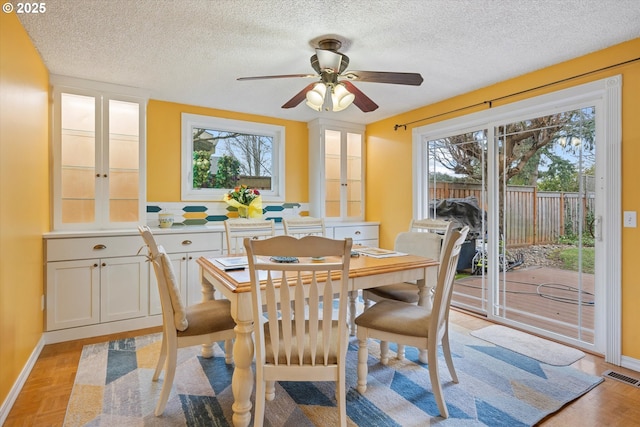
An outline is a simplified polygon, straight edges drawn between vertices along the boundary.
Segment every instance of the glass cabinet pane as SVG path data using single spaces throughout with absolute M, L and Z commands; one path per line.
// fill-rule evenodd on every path
M 95 221 L 95 205 L 96 191 L 95 187 L 96 161 L 95 151 L 96 143 L 95 121 L 96 113 L 96 101 L 94 97 L 63 93 L 61 97 L 61 189 L 61 202 L 62 214 L 61 219 L 63 223 L 90 223 Z
M 139 104 L 109 99 L 109 222 L 129 222 L 136 221 L 139 215 L 138 209 L 139 185 Z
M 325 211 L 327 217 L 340 217 L 341 181 L 341 134 L 339 131 L 325 130 Z
M 358 217 L 363 215 L 362 208 L 362 135 L 354 133 L 347 133 L 346 160 L 346 173 L 347 181 L 346 183 L 347 217 Z

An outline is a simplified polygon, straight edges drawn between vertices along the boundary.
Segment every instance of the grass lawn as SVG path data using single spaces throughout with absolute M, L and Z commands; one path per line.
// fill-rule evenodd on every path
M 561 261 L 563 269 L 569 270 L 578 271 L 579 261 L 579 249 L 573 247 L 566 249 L 558 250 L 554 255 Z M 594 273 L 595 257 L 595 248 L 591 247 L 583 247 L 582 252 L 582 272 L 592 274 Z

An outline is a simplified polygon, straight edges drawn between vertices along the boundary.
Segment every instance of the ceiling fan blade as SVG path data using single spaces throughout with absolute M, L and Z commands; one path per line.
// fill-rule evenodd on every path
M 351 80 L 366 82 L 397 84 L 419 86 L 423 81 L 422 76 L 418 73 L 388 72 L 364 71 L 350 71 L 341 76 Z
M 356 97 L 353 102 L 362 112 L 370 112 L 376 110 L 379 106 L 350 82 L 348 81 L 340 81 L 347 89 L 351 93 Z
M 319 68 L 322 70 L 330 69 L 337 73 L 339 72 L 342 60 L 342 55 L 336 52 L 330 50 L 320 49 L 316 49 L 316 54 L 318 62 Z
M 283 105 L 282 106 L 281 108 L 291 108 L 295 107 L 301 103 L 302 101 L 306 99 L 306 93 L 313 88 L 316 83 L 315 82 L 308 85 Z
M 255 80 L 271 79 L 286 78 L 317 78 L 318 76 L 314 74 L 291 74 L 287 75 L 277 75 L 263 76 L 243 77 L 237 78 L 238 81 Z

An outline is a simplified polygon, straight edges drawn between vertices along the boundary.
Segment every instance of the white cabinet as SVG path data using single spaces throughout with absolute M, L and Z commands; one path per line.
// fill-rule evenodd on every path
M 350 123 L 320 119 L 308 123 L 309 135 L 309 181 L 310 185 L 309 198 L 310 215 L 317 217 L 323 217 L 327 219 L 356 220 L 364 220 L 364 126 Z
M 46 270 L 46 330 L 50 331 L 147 316 L 148 311 L 148 294 L 149 270 L 146 257 L 136 254 L 141 245 L 139 239 L 133 236 L 113 237 L 99 238 L 95 237 L 83 238 L 49 239 L 46 242 L 47 265 Z
M 171 258 L 176 278 L 179 282 L 179 287 L 184 303 L 188 305 L 201 302 L 202 296 L 198 265 L 196 261 L 200 257 L 211 257 L 222 256 L 222 232 L 161 235 L 155 235 L 157 243 L 163 246 Z M 155 275 L 152 271 L 149 290 L 150 298 L 149 315 L 161 314 L 161 307 Z
M 45 289 L 45 329 L 54 341 L 80 338 L 161 325 L 161 308 L 155 275 L 147 257 L 143 241 L 137 231 L 114 231 L 51 233 L 45 236 L 46 282 Z M 197 259 L 202 256 L 209 257 L 221 256 L 223 230 L 202 230 L 182 233 L 175 230 L 156 230 L 154 234 L 158 244 L 164 246 L 171 258 L 184 302 L 190 305 L 202 301 L 202 296 Z
M 149 273 L 148 264 L 143 256 L 100 259 L 100 319 L 101 323 L 146 316 L 148 312 L 148 291 Z
M 99 259 L 93 260 L 47 262 L 46 273 L 46 331 L 96 324 L 100 322 L 100 278 Z
M 55 230 L 120 228 L 136 226 L 144 220 L 144 204 L 146 200 L 144 164 L 145 164 L 146 100 L 141 93 L 109 85 L 52 75 L 53 89 L 53 118 L 52 122 L 53 148 L 53 221 Z

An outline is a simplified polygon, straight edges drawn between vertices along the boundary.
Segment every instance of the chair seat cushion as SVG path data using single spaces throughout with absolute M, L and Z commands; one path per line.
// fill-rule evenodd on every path
M 338 321 L 333 320 L 332 323 L 332 329 L 331 333 L 332 338 L 327 361 L 327 365 L 337 364 L 338 360 L 338 350 L 337 346 L 338 340 L 334 337 L 338 337 L 339 329 Z M 267 363 L 271 364 L 275 363 L 274 353 L 271 344 L 271 335 L 269 329 L 269 324 L 267 321 L 264 326 L 266 349 L 265 359 Z M 303 351 L 303 363 L 307 365 L 311 365 L 311 355 L 309 337 L 309 321 L 305 319 L 305 330 L 306 332 L 305 347 Z M 280 338 L 278 364 L 286 365 L 285 345 L 282 336 L 282 322 L 278 320 L 280 331 Z M 292 347 L 291 358 L 291 364 L 298 364 L 298 348 L 294 340 Z M 325 365 L 324 357 L 320 350 L 321 346 L 318 342 L 315 364 L 320 365 Z M 346 332 L 343 341 L 343 349 L 347 346 L 348 335 Z M 318 334 L 318 341 L 322 340 L 321 331 Z M 292 326 L 295 328 L 295 321 Z M 320 330 L 323 328 L 319 326 Z
M 428 337 L 428 333 L 431 311 L 423 307 L 398 301 L 384 300 L 367 309 L 360 315 L 356 317 L 355 322 L 358 327 L 368 328 L 382 331 L 392 333 L 417 337 Z
M 186 307 L 186 318 L 188 322 L 188 328 L 183 331 L 177 331 L 177 337 L 199 335 L 227 330 L 234 329 L 235 323 L 231 315 L 229 300 L 211 300 Z
M 419 300 L 418 293 L 418 287 L 414 284 L 404 282 L 368 289 L 366 291 L 381 298 L 391 299 L 412 304 L 416 304 Z

